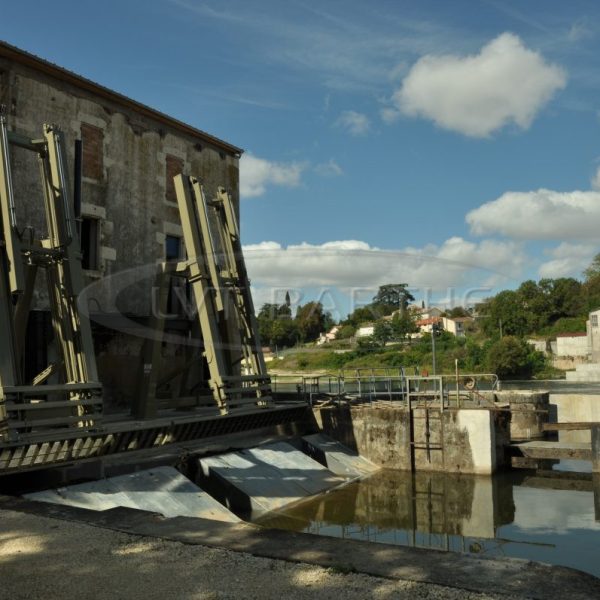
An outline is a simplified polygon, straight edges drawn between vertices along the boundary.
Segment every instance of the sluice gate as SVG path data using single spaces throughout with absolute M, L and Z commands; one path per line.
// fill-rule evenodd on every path
M 98 371 L 89 307 L 81 305 L 84 282 L 78 208 L 82 199 L 73 197 L 68 172 L 64 136 L 56 125 L 45 125 L 39 140 L 10 131 L 5 114 L 0 115 L 0 475 L 93 459 L 289 423 L 304 416 L 305 402 L 275 404 L 260 344 L 246 270 L 241 251 L 238 222 L 230 195 L 220 186 L 216 198 L 208 201 L 199 178 L 180 175 L 174 177 L 178 212 L 182 227 L 186 258 L 156 263 L 154 293 L 158 299 L 143 337 L 136 396 L 130 406 L 107 407 Z M 44 226 L 40 232 L 18 219 L 21 198 L 16 198 L 11 154 L 17 149 L 33 153 L 39 164 L 43 194 Z M 52 324 L 50 337 L 41 341 L 50 358 L 41 370 L 32 374 L 27 354 L 38 349 L 26 344 L 26 331 L 39 289 L 43 282 Z M 169 325 L 167 306 L 175 278 L 183 282 L 184 289 L 192 293 L 196 310 L 175 340 L 166 333 Z M 179 355 L 184 356 L 183 366 L 165 376 L 165 348 L 169 344 L 177 344 Z M 75 172 L 75 189 L 80 191 L 81 172 Z

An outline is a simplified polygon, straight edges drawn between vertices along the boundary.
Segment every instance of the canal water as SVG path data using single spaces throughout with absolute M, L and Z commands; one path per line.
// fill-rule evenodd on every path
M 476 554 L 494 557 L 516 557 L 576 568 L 600 577 L 600 480 L 597 475 L 572 473 L 576 471 L 590 470 L 590 463 L 577 464 L 572 461 L 554 466 L 564 474 L 541 475 L 534 472 L 513 472 L 490 477 L 444 474 L 382 471 L 277 513 L 271 513 L 257 520 L 260 525 L 302 532 L 383 543 Z

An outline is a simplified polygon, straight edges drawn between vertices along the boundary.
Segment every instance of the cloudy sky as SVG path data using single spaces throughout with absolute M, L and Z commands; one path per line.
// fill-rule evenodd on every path
M 246 149 L 241 162 L 242 230 L 251 275 L 260 301 L 274 297 L 286 288 L 298 289 L 297 298 L 319 297 L 345 311 L 351 298 L 367 297 L 373 287 L 388 282 L 408 282 L 418 295 L 433 301 L 471 301 L 529 278 L 579 276 L 600 247 L 600 70 L 600 5 L 592 0 L 518 2 L 497 0 L 405 1 L 158 0 L 42 3 L 22 0 L 3 6 L 0 37 Z

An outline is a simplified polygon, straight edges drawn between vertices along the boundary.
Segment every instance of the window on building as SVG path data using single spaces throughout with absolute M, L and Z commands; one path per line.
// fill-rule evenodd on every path
M 181 238 L 177 236 L 170 235 L 166 235 L 165 248 L 165 257 L 167 261 L 175 260 L 179 260 L 181 257 Z
M 83 217 L 81 224 L 81 233 L 80 238 L 82 258 L 82 268 L 88 270 L 99 270 L 99 220 L 95 218 Z
M 167 302 L 167 313 L 182 314 L 183 308 L 181 305 L 182 298 L 188 298 L 187 289 L 178 278 L 171 278 L 169 285 L 169 290 Z M 167 261 L 176 261 L 182 258 L 182 240 L 179 236 L 166 235 L 165 244 L 165 257 Z
M 95 126 L 82 122 L 81 127 L 82 153 L 82 176 L 88 178 L 98 180 L 103 179 L 103 142 L 104 134 L 103 130 Z
M 591 316 L 591 323 L 592 327 L 598 327 L 598 315 L 594 314 L 592 315 Z
M 184 162 L 182 159 L 171 155 L 166 155 L 166 200 L 170 202 L 176 203 L 177 199 L 173 180 L 175 176 L 183 172 Z

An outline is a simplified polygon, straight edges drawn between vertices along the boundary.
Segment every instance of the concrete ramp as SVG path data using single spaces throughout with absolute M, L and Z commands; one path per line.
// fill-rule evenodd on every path
M 365 458 L 360 456 L 335 440 L 323 434 L 314 434 L 302 437 L 304 450 L 306 454 L 325 466 L 332 472 L 339 476 L 346 477 L 358 477 L 368 475 L 378 470 L 381 468 Z
M 93 510 L 102 511 L 117 507 L 125 507 L 159 513 L 166 517 L 187 516 L 230 522 L 240 522 L 237 517 L 209 495 L 172 467 L 160 467 L 130 474 L 24 495 L 31 500 L 74 506 Z
M 326 490 L 343 483 L 345 479 L 336 475 L 288 443 L 279 442 L 250 449 L 206 458 L 198 458 L 200 484 L 225 505 L 243 513 L 262 513 L 279 509 L 286 505 Z

